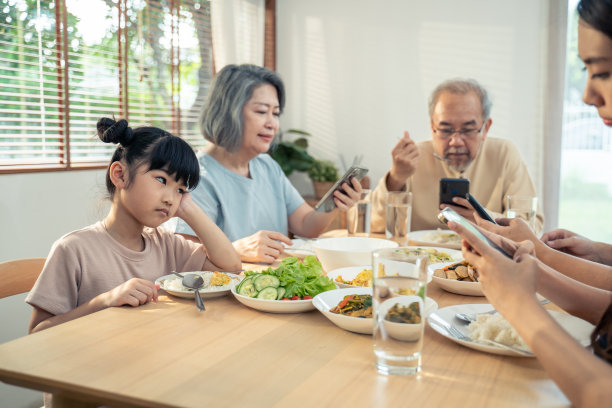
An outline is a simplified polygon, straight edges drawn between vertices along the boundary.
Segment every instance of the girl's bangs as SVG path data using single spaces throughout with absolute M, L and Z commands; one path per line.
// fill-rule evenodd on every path
M 151 162 L 149 170 L 165 169 L 171 175 L 175 175 L 175 180 L 184 182 L 189 190 L 193 190 L 198 184 L 200 177 L 200 166 L 195 153 L 189 144 L 178 137 L 170 136 L 162 138 L 159 142 L 155 144 L 151 153 Z

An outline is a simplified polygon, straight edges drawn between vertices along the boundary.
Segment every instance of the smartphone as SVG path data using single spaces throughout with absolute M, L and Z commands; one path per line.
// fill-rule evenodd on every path
M 495 220 L 490 216 L 487 212 L 470 193 L 468 193 L 466 198 L 481 218 L 482 218 L 493 223 L 494 224 L 496 224 Z
M 458 223 L 471 232 L 478 238 L 497 250 L 512 260 L 512 257 L 508 254 L 500 247 L 495 243 L 488 238 L 471 223 L 460 215 L 457 212 L 450 208 L 444 208 L 438 215 L 438 219 L 445 224 L 451 221 Z
M 458 205 L 452 201 L 453 197 L 457 196 L 465 198 L 469 192 L 469 180 L 467 179 L 442 178 L 440 181 L 440 193 L 439 204 L 445 204 Z
M 351 166 L 343 176 L 327 191 L 321 199 L 314 207 L 315 210 L 319 212 L 327 212 L 332 211 L 335 207 L 334 199 L 333 194 L 336 190 L 341 190 L 341 187 L 345 182 L 350 184 L 350 180 L 353 178 L 357 178 L 357 180 L 360 180 L 368 173 L 369 169 L 357 166 Z

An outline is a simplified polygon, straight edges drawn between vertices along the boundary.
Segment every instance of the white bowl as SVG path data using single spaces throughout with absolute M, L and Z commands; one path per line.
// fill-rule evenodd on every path
M 332 322 L 339 327 L 345 330 L 357 333 L 366 334 L 373 334 L 374 319 L 370 318 L 363 318 L 347 316 L 330 312 L 329 310 L 334 307 L 347 295 L 359 294 L 363 295 L 367 294 L 372 295 L 372 288 L 368 287 L 355 287 L 332 290 L 323 292 L 314 297 L 313 302 L 314 307 Z M 427 297 L 425 302 L 425 306 L 423 315 L 427 316 L 431 313 L 435 312 L 438 308 L 438 304 L 431 298 Z M 402 325 L 403 324 L 388 322 L 392 324 Z
M 480 282 L 465 281 L 461 281 L 433 276 L 434 282 L 444 290 L 452 293 L 469 296 L 484 296 Z M 441 269 L 449 265 L 451 265 L 458 262 L 448 262 L 444 263 L 438 263 L 429 265 L 429 274 L 433 274 L 436 269 Z
M 324 238 L 316 240 L 312 244 L 315 253 L 325 271 L 331 271 L 342 267 L 368 265 L 372 265 L 371 253 L 375 250 L 385 248 L 393 248 L 398 246 L 397 242 L 384 239 L 364 237 L 340 237 L 336 238 Z
M 316 309 L 313 305 L 312 299 L 302 300 L 271 300 L 252 298 L 247 296 L 241 295 L 236 292 L 236 287 L 232 287 L 231 292 L 238 301 L 244 305 L 260 311 L 275 313 L 297 313 L 310 311 Z
M 429 314 L 433 311 L 424 310 L 422 299 L 415 295 L 410 296 L 402 296 L 389 299 L 382 303 L 380 307 L 380 313 L 385 317 L 387 313 L 396 303 L 406 307 L 415 302 L 419 303 L 420 310 L 422 310 L 421 317 L 421 323 L 414 324 L 408 323 L 398 323 L 383 319 L 383 325 L 385 330 L 389 336 L 397 340 L 404 341 L 414 341 L 418 340 L 423 336 L 423 332 L 425 319 L 425 314 Z

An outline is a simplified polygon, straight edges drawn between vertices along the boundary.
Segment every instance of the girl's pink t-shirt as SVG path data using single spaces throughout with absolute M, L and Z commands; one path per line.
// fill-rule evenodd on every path
M 94 298 L 98 295 L 114 288 L 132 278 L 140 278 L 152 281 L 173 271 L 181 272 L 202 270 L 206 260 L 206 255 L 201 245 L 185 239 L 163 228 L 145 228 L 142 235 L 146 246 L 142 252 L 130 250 L 114 240 L 104 227 L 102 221 L 93 225 L 67 234 L 54 243 L 41 274 L 25 301 L 55 315 L 63 314 Z

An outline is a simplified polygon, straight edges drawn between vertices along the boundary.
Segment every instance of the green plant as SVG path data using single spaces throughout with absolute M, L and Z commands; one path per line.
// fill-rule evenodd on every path
M 294 129 L 290 129 L 285 132 L 296 134 L 303 136 L 291 141 L 283 140 L 284 132 L 279 132 L 279 142 L 273 146 L 269 153 L 272 158 L 279 163 L 281 168 L 287 177 L 294 171 L 308 171 L 315 159 L 307 153 L 308 142 L 306 138 L 310 136 L 310 133 L 300 130 Z
M 308 174 L 310 178 L 314 181 L 329 182 L 334 182 L 338 180 L 339 176 L 338 172 L 338 168 L 330 161 L 326 160 L 319 160 L 315 159 L 312 164 L 308 170 Z

